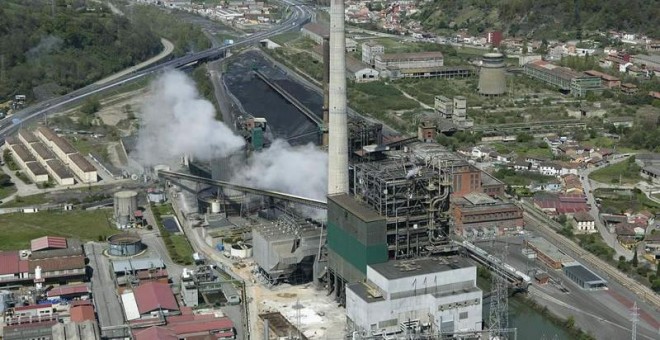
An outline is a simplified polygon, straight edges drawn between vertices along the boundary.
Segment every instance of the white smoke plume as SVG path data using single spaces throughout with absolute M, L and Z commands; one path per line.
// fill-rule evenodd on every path
M 215 110 L 213 105 L 208 101 L 200 97 L 194 83 L 190 78 L 180 71 L 173 70 L 167 72 L 151 83 L 150 96 L 141 107 L 141 120 L 136 149 L 138 162 L 144 166 L 152 166 L 158 164 L 173 164 L 184 155 L 190 155 L 197 159 L 208 160 L 226 156 L 243 146 L 245 142 L 242 138 L 236 135 L 223 123 L 215 119 Z
M 247 186 L 272 190 L 324 201 L 326 200 L 327 190 L 327 165 L 328 159 L 327 154 L 312 144 L 293 147 L 283 140 L 275 140 L 269 148 L 254 154 L 250 159 L 246 167 L 235 175 L 233 181 Z

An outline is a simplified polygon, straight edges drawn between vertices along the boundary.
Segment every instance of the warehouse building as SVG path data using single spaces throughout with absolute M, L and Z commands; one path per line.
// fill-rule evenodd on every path
M 324 38 L 329 38 L 329 27 L 316 23 L 312 22 L 312 23 L 305 24 L 301 30 L 303 36 L 313 40 L 318 44 L 322 44 Z
M 352 80 L 358 83 L 373 81 L 379 80 L 379 72 L 368 65 L 356 59 L 349 55 L 346 55 L 346 61 L 347 75 L 348 79 Z
M 67 168 L 59 159 L 54 159 L 47 162 L 47 168 L 49 173 L 54 180 L 60 185 L 73 185 L 75 182 L 74 176 Z
M 55 155 L 41 142 L 36 142 L 29 145 L 29 149 L 41 165 L 45 166 L 48 161 L 55 159 Z
M 400 53 L 376 55 L 374 60 L 375 68 L 380 71 L 392 68 L 400 70 L 415 69 L 432 69 L 438 67 L 443 67 L 444 59 L 442 52 L 417 52 L 415 53 Z
M 443 257 L 411 260 L 401 260 L 369 265 L 367 268 L 366 281 L 351 284 L 346 287 L 346 309 L 349 331 L 357 331 L 368 336 L 378 335 L 382 336 L 416 330 L 448 334 L 456 332 L 477 331 L 482 330 L 482 292 L 476 285 L 476 268 L 464 259 L 456 257 L 450 258 Z
M 556 269 L 561 269 L 564 264 L 574 262 L 574 259 L 564 253 L 545 239 L 540 237 L 528 237 L 525 241 L 526 246 L 533 250 L 537 254 L 537 258 L 551 268 Z
M 18 165 L 22 168 L 26 168 L 26 163 L 35 162 L 37 161 L 32 154 L 28 150 L 26 147 L 20 144 L 16 144 L 11 146 L 11 150 L 13 158 Z
M 573 281 L 580 287 L 583 289 L 602 289 L 606 287 L 607 282 L 603 279 L 581 264 L 577 262 L 572 262 L 564 265 L 563 271 L 565 275 Z
M 525 74 L 531 77 L 539 80 L 558 88 L 562 91 L 577 97 L 584 97 L 589 92 L 599 92 L 603 90 L 600 76 L 593 76 L 583 73 L 577 72 L 569 68 L 558 66 L 542 60 L 537 60 L 524 65 L 523 69 Z
M 26 164 L 25 171 L 28 176 L 33 183 L 42 183 L 48 181 L 48 173 L 46 169 L 42 165 L 37 162 L 30 162 Z
M 78 151 L 65 139 L 59 136 L 52 130 L 46 127 L 39 127 L 36 131 L 36 135 L 48 146 L 63 163 L 68 164 L 69 160 L 68 155 L 72 154 Z
M 95 183 L 98 181 L 97 170 L 88 160 L 79 153 L 68 154 L 69 166 L 75 175 L 79 178 L 82 183 Z
M 125 318 L 129 321 L 145 318 L 158 318 L 163 315 L 178 314 L 179 308 L 174 295 L 168 284 L 164 283 L 151 281 L 143 283 L 131 290 L 126 290 L 121 296 L 122 303 L 124 307 Z

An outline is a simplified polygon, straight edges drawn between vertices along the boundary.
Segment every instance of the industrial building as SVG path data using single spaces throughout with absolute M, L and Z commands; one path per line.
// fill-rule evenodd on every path
M 356 59 L 347 54 L 346 58 L 347 78 L 358 83 L 373 81 L 379 80 L 379 72 L 368 65 Z
M 85 183 L 94 183 L 98 181 L 97 171 L 95 167 L 83 156 L 64 138 L 59 136 L 51 129 L 42 126 L 36 129 L 36 137 L 56 155 L 58 160 L 66 167 L 66 171 L 71 170 L 77 177 L 80 182 Z M 70 174 L 66 174 L 60 168 L 60 164 L 53 160 L 46 162 L 57 168 L 49 170 L 52 176 L 57 180 L 60 185 L 69 185 Z
M 437 95 L 434 99 L 434 110 L 441 116 L 439 117 L 450 121 L 460 129 L 469 129 L 474 125 L 474 121 L 467 117 L 467 99 L 463 96 L 456 96 L 451 99 L 441 95 Z
M 608 89 L 619 88 L 621 85 L 621 79 L 602 72 L 594 70 L 589 70 L 584 72 L 586 74 L 592 76 L 598 77 L 602 80 L 601 81 L 603 87 Z
M 157 325 L 146 327 L 136 328 L 132 330 L 132 339 L 137 340 L 144 340 L 165 339 L 169 340 L 184 339 L 215 339 L 219 340 L 230 339 L 235 339 L 234 324 L 229 318 L 212 314 L 195 314 L 190 308 L 181 310 L 181 315 L 167 316 Z
M 86 277 L 85 266 L 85 255 L 82 245 L 79 240 L 59 237 L 47 236 L 32 240 L 30 249 L 0 252 L 0 285 L 4 286 L 39 281 L 39 283 L 46 282 L 66 282 L 72 280 L 81 280 Z
M 361 53 L 362 62 L 372 67 L 376 66 L 375 65 L 375 60 L 376 56 L 383 55 L 384 53 L 384 46 L 376 43 L 372 41 L 369 41 L 362 44 L 362 55 Z
M 141 241 L 141 237 L 136 233 L 120 233 L 108 237 L 108 242 L 109 246 L 108 250 L 108 254 L 114 256 L 134 256 L 140 253 L 144 248 L 144 246 Z
M 589 92 L 599 92 L 603 89 L 600 77 L 577 72 L 569 68 L 558 66 L 542 60 L 537 60 L 524 65 L 523 69 L 525 74 L 531 77 L 539 80 L 558 88 L 562 91 L 577 97 L 584 97 Z
M 479 74 L 478 92 L 482 95 L 489 96 L 499 96 L 506 93 L 506 87 L 505 70 L 504 55 L 498 52 L 493 53 L 487 53 L 483 56 Z
M 301 30 L 303 36 L 315 41 L 317 44 L 321 44 L 323 41 L 323 39 L 329 37 L 329 28 L 326 26 L 315 22 L 311 22 L 303 26 Z
M 151 281 L 143 283 L 131 290 L 125 290 L 121 296 L 122 305 L 124 306 L 125 320 L 130 321 L 138 319 L 143 319 L 158 318 L 164 315 L 179 314 L 179 308 L 174 295 L 168 284 L 164 283 Z
M 490 237 L 499 236 L 512 231 L 521 230 L 523 226 L 523 212 L 521 208 L 512 203 L 499 201 L 483 193 L 477 193 L 473 192 L 461 197 L 454 197 L 452 200 L 452 208 L 454 225 L 456 234 L 469 238 L 478 237 Z
M 466 259 L 455 257 L 442 257 L 392 261 L 367 266 L 366 281 L 349 284 L 346 289 L 346 308 L 349 331 L 357 331 L 359 335 L 368 336 L 379 335 L 383 336 L 400 333 L 411 334 L 436 334 L 441 332 L 448 335 L 457 332 L 480 331 L 482 327 L 482 292 L 476 285 L 476 267 L 468 263 Z
M 538 259 L 549 267 L 555 269 L 561 269 L 564 264 L 574 262 L 574 259 L 560 251 L 557 247 L 542 237 L 528 237 L 525 241 L 525 245 L 535 252 Z
M 374 58 L 374 68 L 381 71 L 393 68 L 400 70 L 413 69 L 430 69 L 444 66 L 444 55 L 440 52 L 418 52 L 414 53 L 406 53 L 384 54 L 376 55 Z
M 58 185 L 73 185 L 75 182 L 74 176 L 67 168 L 59 159 L 53 159 L 48 161 L 47 162 L 47 168 L 50 175 L 55 180 Z
M 383 71 L 379 74 L 381 78 L 397 79 L 408 78 L 443 78 L 447 79 L 460 78 L 465 78 L 473 76 L 475 73 L 475 69 L 470 66 L 438 66 L 436 67 L 410 68 L 405 68 L 391 67 Z
M 325 231 L 319 223 L 292 214 L 276 211 L 277 218 L 273 221 L 256 226 L 252 230 L 253 258 L 259 269 L 259 277 L 269 284 L 276 284 L 282 282 L 297 283 L 310 282 L 314 277 L 313 266 L 320 254 L 322 242 L 325 237 Z
M 564 265 L 563 270 L 564 274 L 578 285 L 581 289 L 602 289 L 606 287 L 607 282 L 599 276 L 581 264 L 577 262 L 572 262 Z

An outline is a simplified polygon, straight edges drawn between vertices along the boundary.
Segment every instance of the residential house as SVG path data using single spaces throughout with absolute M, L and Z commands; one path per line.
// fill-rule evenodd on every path
M 539 171 L 542 175 L 551 176 L 559 176 L 561 173 L 562 167 L 555 163 L 548 162 L 544 162 L 539 165 Z
M 373 69 L 368 65 L 356 59 L 349 55 L 346 56 L 346 61 L 347 77 L 352 80 L 358 83 L 368 82 L 371 81 L 375 81 L 379 79 L 379 71 Z
M 547 162 L 547 160 L 542 158 L 536 157 L 526 157 L 525 160 L 526 162 L 530 163 L 530 169 L 533 170 L 537 170 L 541 164 L 543 162 Z
M 564 189 L 565 194 L 576 194 L 583 195 L 584 191 L 580 180 L 578 176 L 573 174 L 568 174 L 561 177 L 563 183 Z
M 552 181 L 541 183 L 532 183 L 527 187 L 533 192 L 541 191 L 552 192 L 557 192 L 561 191 L 562 187 L 561 183 L 557 180 L 552 180 Z
M 584 211 L 579 211 L 581 212 L 576 212 L 573 216 L 573 223 L 575 230 L 579 233 L 594 233 L 598 232 L 595 226 L 595 219 L 588 212 Z
M 527 171 L 531 170 L 531 168 L 532 164 L 529 162 L 525 160 L 516 160 L 513 164 L 513 169 L 516 171 Z
M 578 175 L 578 170 L 580 167 L 580 165 L 575 163 L 566 162 L 562 162 L 559 164 L 561 167 L 559 176 L 563 176 L 571 174 L 574 175 Z
M 615 232 L 617 236 L 618 241 L 623 245 L 627 247 L 633 246 L 635 244 L 643 237 L 644 233 L 643 229 L 634 224 L 626 223 L 621 223 L 615 227 Z
M 653 254 L 656 260 L 660 259 L 660 233 L 656 232 L 646 236 L 644 239 L 645 246 L 645 250 L 648 254 L 649 253 Z
M 566 215 L 571 216 L 575 213 L 581 211 L 589 211 L 589 206 L 586 197 L 582 195 L 554 194 L 540 192 L 535 194 L 533 200 L 535 206 L 550 215 Z

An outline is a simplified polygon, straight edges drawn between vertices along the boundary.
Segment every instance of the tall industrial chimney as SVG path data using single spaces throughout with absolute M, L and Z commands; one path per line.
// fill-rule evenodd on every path
M 327 147 L 329 142 L 329 131 L 328 127 L 329 123 L 329 82 L 330 54 L 329 37 L 323 37 L 323 102 L 322 113 L 323 118 L 322 139 L 322 146 Z
M 345 23 L 344 0 L 331 0 L 330 13 L 330 74 L 329 97 L 329 143 L 328 152 L 329 156 L 328 181 L 328 195 L 348 193 L 348 155 L 346 79 L 345 70 L 345 33 L 344 29 Z

